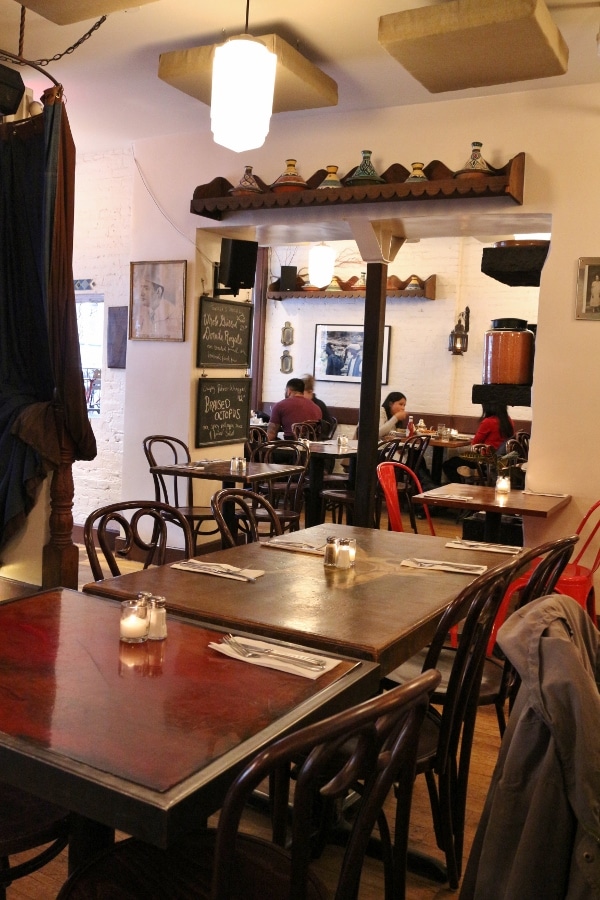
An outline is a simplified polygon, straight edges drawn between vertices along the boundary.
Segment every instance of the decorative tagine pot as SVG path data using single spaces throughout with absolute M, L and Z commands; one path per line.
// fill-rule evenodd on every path
M 533 381 L 534 335 L 527 327 L 527 321 L 515 318 L 492 319 L 491 328 L 484 335 L 484 354 L 482 380 L 483 384 L 500 384 L 531 385 Z

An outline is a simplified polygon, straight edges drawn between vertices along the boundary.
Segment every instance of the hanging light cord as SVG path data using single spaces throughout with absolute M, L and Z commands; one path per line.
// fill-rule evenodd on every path
M 249 19 L 249 12 L 250 0 L 247 0 L 246 5 L 246 12 L 245 27 L 245 31 L 246 35 L 248 33 Z

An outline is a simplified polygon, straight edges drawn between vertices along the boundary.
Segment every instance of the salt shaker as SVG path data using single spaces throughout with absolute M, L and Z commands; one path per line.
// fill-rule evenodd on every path
M 347 569 L 351 567 L 350 551 L 349 540 L 345 538 L 340 538 L 339 542 L 337 558 L 337 568 L 342 569 Z
M 334 568 L 337 566 L 338 548 L 338 538 L 331 536 L 327 538 L 324 555 L 324 567 Z
M 150 606 L 150 623 L 148 635 L 148 639 L 160 641 L 166 639 L 167 635 L 166 608 L 166 599 L 162 596 L 151 595 L 149 600 Z

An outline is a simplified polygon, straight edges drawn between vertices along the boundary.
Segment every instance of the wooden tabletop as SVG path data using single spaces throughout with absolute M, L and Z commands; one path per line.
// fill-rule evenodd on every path
M 208 559 L 266 571 L 252 584 L 173 569 L 167 565 L 88 584 L 83 590 L 122 600 L 147 589 L 167 598 L 167 608 L 233 630 L 237 629 L 378 662 L 386 674 L 429 642 L 445 606 L 471 581 L 469 576 L 412 569 L 400 566 L 401 559 L 414 556 L 497 566 L 504 558 L 497 554 L 445 548 L 446 539 L 327 523 L 285 537 L 291 542 L 323 545 L 329 534 L 357 538 L 356 567 L 350 570 L 324 569 L 322 556 L 271 549 L 256 543 L 207 555 Z
M 222 632 L 170 615 L 167 641 L 132 645 L 119 642 L 119 604 L 63 588 L 0 604 L 0 779 L 28 790 L 87 818 L 164 847 L 220 806 L 226 789 L 243 764 L 268 743 L 291 730 L 367 698 L 378 690 L 378 666 L 344 659 L 334 669 L 314 680 L 233 660 L 208 647 L 208 642 L 220 640 Z
M 322 442 L 317 442 L 313 441 L 309 442 L 310 446 L 311 458 L 343 458 L 356 455 L 358 448 L 358 440 L 349 440 L 345 446 L 338 445 L 337 438 L 330 441 Z
M 247 462 L 245 472 L 232 472 L 230 460 L 222 461 L 172 465 L 163 465 L 151 467 L 149 472 L 161 475 L 191 476 L 196 478 L 236 483 L 250 483 L 276 479 L 292 473 L 299 473 L 303 470 L 302 466 L 253 462 Z
M 4 577 L 0 577 L 0 602 L 25 596 L 28 596 L 41 590 L 40 586 L 35 585 L 28 583 L 11 579 Z
M 498 494 L 493 487 L 452 483 L 414 496 L 414 500 L 436 506 L 443 506 L 477 510 L 493 513 L 533 516 L 546 518 L 568 505 L 571 499 L 571 495 L 555 496 L 529 493 L 519 490 L 512 490 L 507 494 Z

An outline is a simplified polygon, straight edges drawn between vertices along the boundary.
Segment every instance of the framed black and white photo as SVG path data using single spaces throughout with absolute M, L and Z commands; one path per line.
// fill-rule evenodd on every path
M 185 333 L 186 259 L 175 261 L 159 261 L 131 262 L 130 270 L 129 338 L 133 340 L 184 341 Z
M 600 258 L 583 257 L 579 259 L 577 286 L 576 319 L 600 321 Z
M 350 382 L 361 382 L 364 338 L 364 327 L 360 325 L 327 325 L 317 324 L 316 328 L 314 366 L 314 375 L 316 380 Z M 382 371 L 382 384 L 388 384 L 390 326 L 385 326 Z

